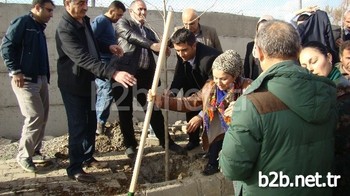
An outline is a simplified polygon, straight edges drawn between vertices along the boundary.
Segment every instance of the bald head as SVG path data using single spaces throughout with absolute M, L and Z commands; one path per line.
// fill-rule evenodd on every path
M 344 28 L 348 30 L 350 30 L 350 10 L 348 10 L 344 13 L 343 24 Z
M 190 8 L 187 8 L 183 10 L 182 15 L 182 21 L 185 28 L 190 30 L 191 32 L 195 34 L 199 33 L 199 19 L 197 13 L 194 9 Z
M 196 11 L 194 9 L 190 8 L 187 8 L 183 10 L 182 15 L 182 19 L 185 20 L 183 19 L 189 20 L 193 20 L 198 16 Z

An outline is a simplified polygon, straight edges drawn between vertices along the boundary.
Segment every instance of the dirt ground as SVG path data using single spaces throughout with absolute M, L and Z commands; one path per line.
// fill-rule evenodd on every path
M 165 171 L 164 149 L 154 143 L 146 143 L 138 180 L 138 189 L 146 189 L 151 184 L 165 181 Z M 206 161 L 201 157 L 203 152 L 199 149 L 199 153 L 189 156 L 176 155 L 170 152 L 169 167 L 169 180 L 179 179 L 183 179 L 194 175 L 198 175 L 199 171 L 204 167 Z M 96 136 L 96 148 L 95 157 L 101 157 L 113 154 L 123 155 L 125 148 L 123 144 L 123 138 L 117 122 L 113 123 L 107 123 L 106 127 L 107 127 L 105 135 Z M 122 188 L 113 189 L 101 183 L 96 183 L 96 190 L 103 195 L 111 195 L 127 193 L 129 188 L 133 170 L 134 161 L 129 159 L 125 155 L 125 157 L 116 161 L 110 167 L 113 173 L 124 173 L 127 177 L 123 180 L 118 180 Z M 43 142 L 42 154 L 55 158 L 55 163 L 53 167 L 57 169 L 67 168 L 68 164 L 68 134 L 63 135 L 63 136 L 52 138 Z M 4 144 L 0 141 L 0 160 L 14 159 L 17 153 L 18 142 L 13 142 Z M 172 137 L 176 142 L 185 145 L 187 137 L 185 133 L 178 132 L 171 132 Z M 135 133 L 137 138 L 140 139 L 142 124 L 139 125 L 135 125 Z M 57 190 L 58 193 L 63 190 Z

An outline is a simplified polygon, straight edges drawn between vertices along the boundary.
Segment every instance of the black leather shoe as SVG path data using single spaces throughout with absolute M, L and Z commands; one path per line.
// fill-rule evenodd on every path
M 187 151 L 183 148 L 177 144 L 176 143 L 172 143 L 170 144 L 169 145 L 169 150 L 175 152 L 176 154 L 183 155 L 187 155 Z
M 189 141 L 185 147 L 185 149 L 189 151 L 194 149 L 195 148 L 199 146 L 199 143 L 190 142 Z
M 84 165 L 88 167 L 93 167 L 97 169 L 101 169 L 108 168 L 109 165 L 108 162 L 102 161 L 98 161 L 93 157 L 89 160 L 84 162 Z
M 203 175 L 207 176 L 212 175 L 218 172 L 219 172 L 219 170 L 217 166 L 214 166 L 210 164 L 207 164 L 205 168 L 202 172 Z
M 208 159 L 209 157 L 209 152 L 208 152 L 204 153 L 205 154 L 201 157 L 204 159 Z
M 77 173 L 73 175 L 67 176 L 71 179 L 75 180 L 79 182 L 86 183 L 95 183 L 97 181 L 95 177 L 93 175 L 83 172 L 79 172 L 81 173 Z

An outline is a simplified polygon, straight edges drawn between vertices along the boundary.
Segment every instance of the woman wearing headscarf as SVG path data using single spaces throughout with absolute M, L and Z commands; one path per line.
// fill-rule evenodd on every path
M 236 100 L 250 84 L 252 80 L 241 77 L 243 67 L 240 56 L 238 53 L 232 50 L 227 50 L 215 59 L 212 66 L 213 80 L 208 80 L 200 91 L 188 97 L 184 97 L 180 98 L 156 95 L 155 98 L 155 105 L 161 108 L 182 112 L 186 112 L 202 108 L 202 110 L 198 115 L 192 118 L 197 118 L 202 121 L 203 125 L 202 143 L 204 151 L 208 151 L 209 158 L 205 169 L 201 172 L 205 175 L 211 175 L 218 172 L 218 155 L 222 147 L 223 138 L 226 131 L 231 120 L 231 116 L 233 108 L 233 105 Z M 189 124 L 187 126 L 187 130 L 194 129 L 193 125 Z

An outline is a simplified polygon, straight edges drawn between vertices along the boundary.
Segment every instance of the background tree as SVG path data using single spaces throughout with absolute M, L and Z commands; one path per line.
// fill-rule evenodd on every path
M 328 14 L 330 18 L 332 24 L 341 26 L 343 15 L 345 12 L 345 11 L 349 9 L 349 0 L 343 0 L 340 7 L 332 8 L 334 7 L 327 6 L 326 5 L 325 10 Z

